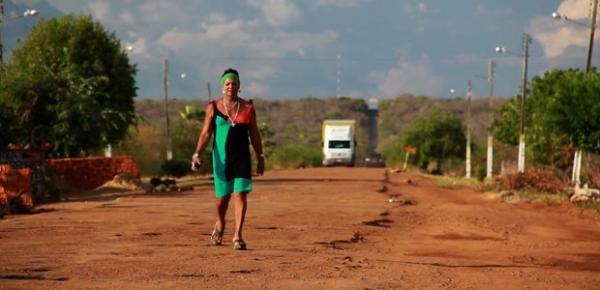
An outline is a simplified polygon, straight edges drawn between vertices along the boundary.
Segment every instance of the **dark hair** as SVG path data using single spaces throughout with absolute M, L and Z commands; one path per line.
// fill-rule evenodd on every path
M 238 71 L 232 68 L 229 68 L 225 70 L 221 76 L 221 77 L 225 75 L 225 74 L 232 73 L 239 77 L 239 75 Z

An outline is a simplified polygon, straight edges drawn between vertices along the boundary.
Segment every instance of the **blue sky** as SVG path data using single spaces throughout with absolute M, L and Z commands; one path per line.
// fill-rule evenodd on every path
M 9 15 L 19 9 L 36 8 L 46 17 L 55 17 L 65 13 L 91 14 L 119 37 L 124 45 L 132 45 L 131 59 L 138 67 L 138 98 L 163 98 L 162 63 L 166 57 L 169 61 L 169 90 L 171 97 L 180 99 L 207 98 L 206 83 L 211 82 L 213 95 L 219 95 L 218 78 L 225 68 L 234 67 L 240 71 L 242 84 L 241 97 L 271 99 L 336 96 L 393 98 L 404 93 L 449 98 L 451 89 L 455 90 L 454 96 L 464 96 L 468 80 L 472 80 L 474 95 L 488 95 L 487 64 L 491 58 L 497 62 L 495 96 L 508 97 L 518 93 L 521 75 L 521 61 L 519 57 L 495 54 L 494 49 L 499 44 L 520 55 L 522 32 L 527 31 L 533 38 L 530 48 L 530 77 L 552 68 L 584 67 L 587 53 L 589 30 L 569 22 L 553 20 L 549 15 L 556 10 L 584 23 L 589 23 L 589 0 L 494 1 L 456 0 L 297 0 L 182 0 L 160 1 L 123 0 L 119 1 L 29 0 L 6 0 Z M 4 32 L 9 48 L 19 38 L 26 38 L 24 28 L 31 27 L 35 19 L 19 20 L 7 24 Z M 598 49 L 594 49 L 594 62 L 600 61 Z

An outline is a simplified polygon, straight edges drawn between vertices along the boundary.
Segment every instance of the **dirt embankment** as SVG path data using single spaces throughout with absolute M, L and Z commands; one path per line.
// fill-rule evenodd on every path
M 195 191 L 157 195 L 138 193 L 45 205 L 46 211 L 35 215 L 12 216 L 0 221 L 0 249 L 4 257 L 0 267 L 0 289 L 344 289 L 596 289 L 600 282 L 600 222 L 570 205 L 552 207 L 535 204 L 510 204 L 498 202 L 470 188 L 439 188 L 421 176 L 409 174 L 386 174 L 380 169 L 346 168 L 314 169 L 270 172 L 255 181 L 255 190 L 249 198 L 248 217 L 244 233 L 249 251 L 233 251 L 230 242 L 233 211 L 229 212 L 224 246 L 210 246 L 208 235 L 214 222 L 214 201 L 209 180 L 198 186 Z

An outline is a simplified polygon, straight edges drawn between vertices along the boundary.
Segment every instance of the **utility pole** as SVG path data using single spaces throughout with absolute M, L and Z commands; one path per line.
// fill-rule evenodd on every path
M 467 94 L 467 118 L 466 123 L 467 121 L 466 147 L 466 178 L 471 178 L 471 101 L 472 93 L 471 86 L 471 82 L 469 79 L 468 83 Z
M 340 98 L 340 89 L 341 85 L 340 72 L 340 65 L 341 55 L 338 54 L 337 57 L 337 98 Z
M 598 0 L 591 0 L 591 14 L 592 20 L 590 26 L 590 35 L 586 65 L 586 74 L 589 74 L 591 70 L 594 39 L 595 32 L 596 26 L 596 20 L 597 14 Z M 572 182 L 576 185 L 580 183 L 580 178 L 582 158 L 583 152 L 580 148 L 575 151 L 573 170 L 572 177 Z
M 493 175 L 493 137 L 491 127 L 493 120 L 493 110 L 492 105 L 493 107 L 492 101 L 494 94 L 494 89 L 495 69 L 496 63 L 492 60 L 489 61 L 488 72 L 489 94 L 489 107 L 490 111 L 487 144 L 487 165 L 486 178 L 490 179 Z
M 3 53 L 4 49 L 3 42 L 3 28 L 5 19 L 4 12 L 4 0 L 0 0 L 0 72 L 2 72 L 4 68 Z
M 208 100 L 209 104 L 212 100 L 212 94 L 211 89 L 210 82 L 207 82 L 208 98 Z
M 597 8 L 598 4 L 598 0 L 592 0 L 592 21 L 590 27 L 590 36 L 588 49 L 588 53 L 586 67 L 586 72 L 590 72 L 591 68 L 592 60 L 592 56 L 594 40 L 594 37 L 596 25 Z
M 528 54 L 530 38 L 527 33 L 523 33 L 523 64 L 522 87 L 522 91 L 520 109 L 520 128 L 519 141 L 518 164 L 518 172 L 524 173 L 525 169 L 525 118 L 525 107 L 527 91 L 527 81 L 528 59 Z
M 164 59 L 163 75 L 164 93 L 165 106 L 166 128 L 166 156 L 167 160 L 171 160 L 173 156 L 172 151 L 172 143 L 170 135 L 170 126 L 169 111 L 168 107 L 169 107 L 168 84 L 168 60 Z

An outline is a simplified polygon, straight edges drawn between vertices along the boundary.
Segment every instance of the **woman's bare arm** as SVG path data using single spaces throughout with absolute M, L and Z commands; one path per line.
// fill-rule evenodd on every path
M 251 111 L 250 132 L 250 137 L 252 146 L 256 154 L 257 158 L 257 175 L 263 175 L 264 171 L 264 155 L 262 145 L 262 140 L 258 128 L 256 118 L 256 113 L 253 106 Z
M 200 155 L 204 150 L 208 144 L 212 135 L 214 131 L 214 126 L 212 120 L 214 112 L 212 103 L 209 103 L 205 110 L 205 118 L 203 123 L 203 127 L 199 136 L 196 148 L 195 153 L 192 158 L 192 163 L 202 164 L 202 160 L 200 159 Z

